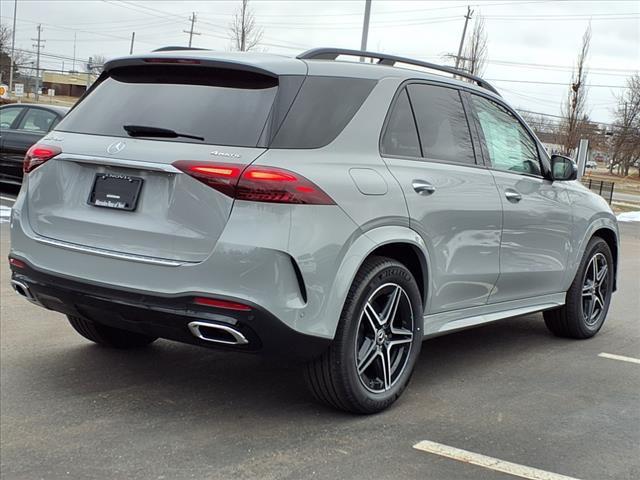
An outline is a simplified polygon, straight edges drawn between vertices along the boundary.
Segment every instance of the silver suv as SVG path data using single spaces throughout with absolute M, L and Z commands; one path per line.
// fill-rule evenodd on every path
M 546 325 L 556 336 L 590 338 L 602 327 L 615 286 L 618 245 L 617 221 L 605 201 L 576 182 L 576 166 L 568 157 L 549 157 L 529 127 L 486 81 L 455 69 L 383 54 L 319 48 L 292 58 L 264 54 L 228 53 L 169 48 L 147 54 L 111 60 L 94 86 L 51 133 L 30 149 L 24 160 L 25 181 L 12 213 L 10 260 L 14 290 L 38 305 L 65 314 L 79 334 L 101 345 L 123 348 L 146 346 L 159 337 L 207 347 L 280 356 L 304 362 L 308 386 L 318 399 L 344 411 L 372 413 L 390 406 L 408 385 L 423 339 L 509 317 L 543 310 Z M 453 74 L 464 81 L 425 71 Z

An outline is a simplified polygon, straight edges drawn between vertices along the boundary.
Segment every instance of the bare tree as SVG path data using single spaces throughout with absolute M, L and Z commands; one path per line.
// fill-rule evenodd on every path
M 0 75 L 3 83 L 9 83 L 11 61 L 13 62 L 14 70 L 14 80 L 20 78 L 20 68 L 31 68 L 28 64 L 30 57 L 29 53 L 23 50 L 16 48 L 12 59 L 11 52 L 12 29 L 6 25 L 0 23 Z
M 474 75 L 481 76 L 485 68 L 488 54 L 488 38 L 485 29 L 485 25 L 483 17 L 479 15 L 475 21 L 471 37 L 467 43 L 460 64 L 460 68 Z
M 581 48 L 578 57 L 576 66 L 573 71 L 571 82 L 566 100 L 562 105 L 561 113 L 565 119 L 563 123 L 563 148 L 565 154 L 570 155 L 577 146 L 579 140 L 585 123 L 588 119 L 586 108 L 587 90 L 586 82 L 587 74 L 586 63 L 589 51 L 591 36 L 591 25 L 589 25 L 583 35 Z
M 635 74 L 627 79 L 627 88 L 624 93 L 617 96 L 617 105 L 614 112 L 614 116 L 616 123 L 612 141 L 612 157 L 609 169 L 612 174 L 615 167 L 625 176 L 629 175 L 630 168 L 635 165 L 639 167 L 639 177 L 640 175 L 640 153 L 640 74 Z
M 249 0 L 241 0 L 241 5 L 234 15 L 234 19 L 230 27 L 231 39 L 233 43 L 233 49 L 241 51 L 249 51 L 258 46 L 262 38 L 263 33 L 263 29 L 256 24 L 254 15 L 249 6 Z
M 104 64 L 107 60 L 106 56 L 102 54 L 95 54 L 89 57 L 89 61 L 86 66 L 87 71 L 98 74 L 102 71 Z

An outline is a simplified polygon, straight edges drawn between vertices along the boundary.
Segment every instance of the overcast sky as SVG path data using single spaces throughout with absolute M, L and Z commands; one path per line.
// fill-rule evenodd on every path
M 593 29 L 589 61 L 589 90 L 588 105 L 592 120 L 611 123 L 614 94 L 622 93 L 626 77 L 640 69 L 640 2 L 636 0 L 624 1 L 528 1 L 486 0 L 473 3 L 474 16 L 483 15 L 488 36 L 489 62 L 483 77 L 493 81 L 506 99 L 516 107 L 549 114 L 559 114 L 583 34 L 590 21 Z M 16 48 L 32 50 L 38 22 L 42 24 L 42 38 L 46 41 L 41 64 L 47 68 L 70 70 L 76 42 L 76 70 L 92 55 L 99 54 L 109 58 L 128 54 L 131 32 L 136 31 L 134 53 L 146 52 L 165 45 L 186 45 L 188 40 L 189 16 L 195 11 L 197 18 L 195 30 L 202 34 L 194 37 L 193 46 L 224 50 L 231 49 L 228 28 L 240 1 L 176 1 L 82 0 L 56 1 L 17 0 Z M 251 0 L 251 6 L 257 22 L 265 30 L 261 47 L 264 51 L 294 56 L 305 49 L 323 46 L 360 48 L 364 1 Z M 467 2 L 449 1 L 395 1 L 373 0 L 368 49 L 442 63 L 444 54 L 456 52 L 463 26 Z M 10 26 L 13 18 L 13 0 L 1 0 L 1 23 Z

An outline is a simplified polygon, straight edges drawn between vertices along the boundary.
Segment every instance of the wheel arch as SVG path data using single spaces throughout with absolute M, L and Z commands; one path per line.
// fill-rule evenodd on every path
M 325 316 L 332 337 L 334 336 L 346 299 L 349 290 L 357 273 L 368 258 L 374 255 L 386 256 L 397 260 L 406 265 L 415 277 L 421 292 L 424 311 L 427 311 L 429 294 L 429 278 L 428 273 L 431 269 L 428 252 L 423 240 L 418 233 L 408 227 L 400 226 L 385 226 L 375 228 L 366 232 L 354 241 L 344 256 L 340 265 L 327 300 Z M 418 259 L 418 265 L 408 265 Z
M 616 291 L 617 287 L 618 253 L 619 255 L 618 248 L 619 250 L 617 233 L 613 230 L 609 228 L 600 228 L 594 231 L 590 239 L 596 237 L 602 238 L 608 245 L 611 251 L 613 259 L 614 274 L 613 291 Z

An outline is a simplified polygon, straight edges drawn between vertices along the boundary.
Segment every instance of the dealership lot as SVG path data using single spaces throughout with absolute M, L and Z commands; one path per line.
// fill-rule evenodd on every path
M 491 479 L 514 478 L 453 451 L 459 449 L 516 464 L 521 475 L 528 467 L 580 479 L 634 479 L 640 477 L 640 291 L 640 223 L 623 223 L 619 284 L 607 322 L 597 337 L 581 342 L 551 337 L 538 313 L 427 341 L 408 391 L 390 410 L 374 416 L 352 416 L 317 405 L 305 390 L 298 368 L 245 355 L 224 353 L 163 341 L 141 351 L 111 351 L 94 346 L 76 334 L 61 315 L 36 308 L 11 291 L 6 257 L 9 249 L 8 222 L 0 225 L 2 263 L 0 275 L 1 471 L 5 479 L 66 478 L 266 478 L 376 478 Z M 412 448 L 417 444 L 443 447 L 439 453 Z M 12 198 L 2 193 L 1 206 L 10 207 Z

